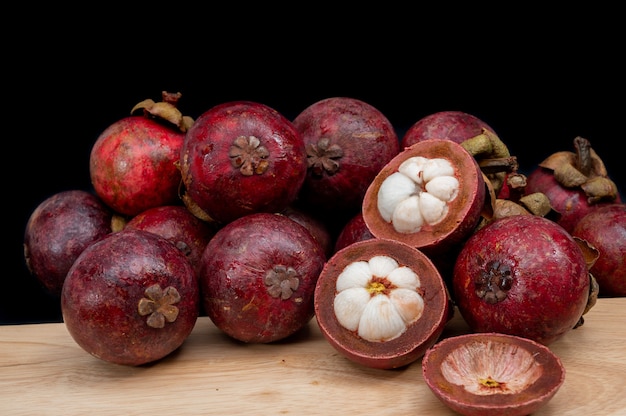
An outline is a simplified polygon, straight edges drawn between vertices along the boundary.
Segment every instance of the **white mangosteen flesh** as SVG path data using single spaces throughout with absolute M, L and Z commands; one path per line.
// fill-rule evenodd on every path
M 357 261 L 347 265 L 337 278 L 336 287 L 336 295 L 334 299 L 334 311 L 339 323 L 348 330 L 354 331 L 362 338 L 372 342 L 381 342 L 390 340 L 398 337 L 404 333 L 409 325 L 420 318 L 424 310 L 424 301 L 420 287 L 420 278 L 411 268 L 399 265 L 397 261 L 388 256 L 380 255 L 372 258 L 368 261 Z
M 434 225 L 442 221 L 448 213 L 448 204 L 456 198 L 459 192 L 459 182 L 455 175 L 455 169 L 448 159 L 440 158 L 431 159 L 419 156 L 415 156 L 408 159 L 399 166 L 398 170 L 385 179 L 381 185 L 378 194 L 378 207 L 381 217 L 386 221 L 391 223 L 396 231 L 402 233 L 414 233 L 420 231 L 424 223 Z

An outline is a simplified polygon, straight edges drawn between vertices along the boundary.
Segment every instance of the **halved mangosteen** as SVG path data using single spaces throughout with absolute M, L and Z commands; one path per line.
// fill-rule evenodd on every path
M 479 221 L 485 201 L 487 190 L 484 177 L 474 157 L 459 144 L 449 140 L 429 139 L 406 148 L 383 167 L 368 188 L 364 198 L 362 210 L 365 223 L 375 237 L 400 241 L 423 251 L 427 254 L 441 253 L 462 242 L 475 228 Z
M 336 252 L 327 262 L 318 279 L 315 292 L 315 313 L 321 331 L 331 345 L 350 360 L 365 366 L 381 369 L 388 369 L 406 366 L 421 357 L 427 349 L 437 341 L 453 312 L 451 300 L 443 280 L 437 269 L 428 257 L 416 248 L 394 240 L 375 238 L 354 243 Z

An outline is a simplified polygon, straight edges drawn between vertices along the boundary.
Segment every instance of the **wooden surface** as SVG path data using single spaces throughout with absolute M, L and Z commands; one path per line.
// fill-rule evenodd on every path
M 274 344 L 242 344 L 227 338 L 205 317 L 200 317 L 193 332 L 180 349 L 161 361 L 143 367 L 129 367 L 112 364 L 93 357 L 76 345 L 63 324 L 13 325 L 0 327 L 0 415 L 205 415 L 210 414 L 229 415 L 240 414 L 263 415 L 357 415 L 454 415 L 451 411 L 436 399 L 423 381 L 420 360 L 401 370 L 375 370 L 353 364 L 330 347 L 320 333 L 314 320 L 302 331 L 287 341 Z M 549 347 L 561 358 L 566 370 L 565 383 L 550 402 L 537 415 L 626 415 L 626 298 L 600 299 L 585 317 L 584 325 L 570 332 Z M 444 332 L 443 337 L 469 332 L 458 312 Z

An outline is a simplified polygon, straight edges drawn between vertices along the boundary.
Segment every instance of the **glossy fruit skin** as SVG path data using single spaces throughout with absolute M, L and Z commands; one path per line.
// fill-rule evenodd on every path
M 68 190 L 53 194 L 40 203 L 31 214 L 27 222 L 24 234 L 24 256 L 27 267 L 32 275 L 42 284 L 49 293 L 56 297 L 60 296 L 64 280 L 71 266 L 84 249 L 112 232 L 111 222 L 113 214 L 110 208 L 94 194 L 83 190 Z
M 621 297 L 626 296 L 626 204 L 620 203 L 602 205 L 589 212 L 581 218 L 575 226 L 571 234 L 588 242 L 599 250 L 599 257 L 590 269 L 591 274 L 596 278 L 599 286 L 599 295 L 606 297 Z
M 345 223 L 335 241 L 334 252 L 336 252 L 346 247 L 351 244 L 356 242 L 375 238 L 368 228 L 364 220 L 362 212 L 359 212 Z
M 129 216 L 133 216 L 152 207 L 180 203 L 178 192 L 181 179 L 180 171 L 176 165 L 180 155 L 180 151 L 184 138 L 184 133 L 169 126 L 143 116 L 129 116 L 113 123 L 101 133 L 91 149 L 89 164 L 91 181 L 97 195 L 110 207 L 118 213 Z
M 444 139 L 451 140 L 457 143 L 461 143 L 466 140 L 482 133 L 484 128 L 485 129 L 495 133 L 492 127 L 482 120 L 471 114 L 460 111 L 447 110 L 430 114 L 420 119 L 411 126 L 402 137 L 401 144 L 402 149 L 421 141 L 429 139 Z
M 308 167 L 305 180 L 297 202 L 306 209 L 339 215 L 353 215 L 360 210 L 361 204 L 368 186 L 381 168 L 399 152 L 399 141 L 392 124 L 382 112 L 368 103 L 350 97 L 331 97 L 313 103 L 296 116 L 293 123 L 302 136 L 307 147 Z M 322 150 L 321 140 L 328 140 L 327 151 Z
M 116 364 L 136 366 L 159 360 L 177 349 L 192 331 L 199 314 L 199 287 L 192 267 L 185 255 L 168 240 L 153 233 L 141 230 L 123 230 L 111 234 L 83 251 L 68 273 L 62 292 L 61 305 L 63 320 L 72 338 L 86 351 L 98 358 Z M 162 328 L 150 326 L 150 320 L 155 314 L 141 314 L 139 305 L 148 299 L 147 289 L 156 284 L 163 290 L 173 286 L 178 292 L 181 300 L 164 305 L 177 308 L 178 314 L 172 322 L 165 321 Z
M 214 225 L 206 222 L 193 215 L 185 206 L 179 205 L 166 205 L 151 208 L 133 217 L 127 223 L 124 229 L 138 229 L 152 232 L 165 238 L 170 241 L 184 253 L 196 272 L 200 269 L 200 262 L 204 249 L 217 230 Z
M 576 325 L 583 314 L 590 292 L 590 278 L 585 259 L 581 250 L 571 235 L 557 224 L 543 217 L 532 215 L 516 215 L 498 219 L 482 228 L 472 235 L 463 246 L 456 260 L 452 280 L 452 295 L 461 314 L 474 332 L 497 332 L 524 337 L 547 345 L 557 340 Z
M 309 231 L 322 247 L 327 258 L 331 256 L 333 251 L 333 238 L 329 226 L 319 218 L 315 216 L 310 212 L 294 207 L 289 207 L 280 213 L 295 221 L 309 230 Z
M 294 202 L 306 176 L 306 154 L 302 138 L 291 122 L 280 113 L 264 104 L 248 101 L 234 101 L 220 104 L 203 113 L 188 131 L 180 153 L 181 171 L 187 195 L 211 219 L 224 224 L 246 215 L 258 212 L 279 212 Z M 232 153 L 238 140 L 251 141 L 251 137 L 259 140 L 250 155 L 236 156 Z M 248 146 L 241 143 L 239 149 Z
M 283 215 L 270 213 L 254 213 L 237 219 L 221 228 L 206 246 L 202 259 L 202 270 L 199 277 L 203 305 L 208 315 L 216 326 L 232 338 L 249 343 L 268 343 L 284 339 L 306 325 L 314 316 L 313 297 L 316 283 L 326 258 L 321 245 L 304 226 Z
M 619 193 L 615 200 L 590 203 L 586 194 L 581 188 L 566 188 L 559 183 L 551 170 L 537 166 L 527 177 L 527 184 L 525 188 L 525 193 L 528 194 L 536 192 L 541 192 L 546 195 L 550 202 L 553 209 L 561 215 L 555 221 L 567 231 L 571 233 L 579 220 L 585 215 L 598 207 L 617 202 L 622 202 Z
M 420 358 L 439 338 L 443 332 L 445 325 L 453 315 L 452 303 L 442 278 L 434 265 L 427 256 L 415 248 L 394 240 L 374 238 L 353 243 L 338 251 L 328 260 L 317 281 L 315 292 L 315 314 L 320 330 L 330 345 L 348 359 L 360 365 L 380 369 L 390 369 L 403 367 Z M 411 268 L 420 277 L 425 305 L 423 314 L 416 322 L 412 323 L 404 333 L 398 337 L 384 342 L 373 342 L 362 338 L 357 334 L 341 325 L 334 311 L 333 304 L 337 292 L 336 285 L 338 277 L 347 266 L 357 261 L 368 261 L 373 257 L 379 255 L 390 256 L 400 264 Z

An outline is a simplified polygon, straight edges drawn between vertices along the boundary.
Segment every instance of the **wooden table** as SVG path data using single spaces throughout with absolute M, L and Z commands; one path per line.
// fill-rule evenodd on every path
M 75 343 L 62 323 L 0 326 L 0 415 L 124 415 L 200 415 L 215 414 L 290 415 L 334 414 L 421 415 L 454 415 L 451 411 L 436 399 L 422 380 L 420 360 L 400 370 L 375 370 L 354 364 L 336 352 L 322 336 L 314 320 L 291 340 L 272 344 L 244 344 L 233 341 L 220 332 L 207 317 L 201 317 L 190 336 L 179 350 L 158 362 L 143 367 L 130 367 L 111 364 L 89 355 Z M 550 346 L 566 367 L 565 383 L 550 402 L 535 415 L 626 415 L 626 298 L 601 299 L 585 317 L 584 325 L 570 332 Z M 467 333 L 467 327 L 458 313 L 447 325 L 444 337 Z

